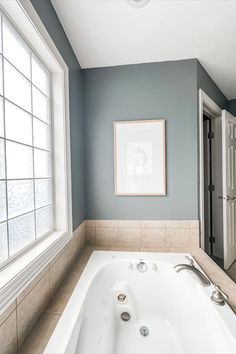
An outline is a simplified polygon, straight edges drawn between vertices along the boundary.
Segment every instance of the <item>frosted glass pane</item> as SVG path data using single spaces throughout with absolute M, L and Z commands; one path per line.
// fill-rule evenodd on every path
M 6 144 L 7 166 L 7 179 L 28 178 L 32 178 L 33 176 L 32 152 L 32 148 L 20 144 L 7 141 Z
M 51 177 L 50 176 L 50 153 L 41 150 L 35 149 L 34 150 L 34 160 L 35 174 L 35 178 Z
M 5 101 L 5 114 L 6 134 L 6 138 L 17 141 L 27 144 L 32 145 L 32 119 L 31 115 L 27 113 L 13 104 L 7 101 Z
M 2 53 L 2 17 L 0 14 L 0 53 Z
M 39 90 L 34 87 L 33 88 L 33 115 L 39 118 L 47 123 L 49 123 L 50 119 L 49 114 L 49 101 Z
M 0 139 L 0 179 L 4 179 L 5 177 L 5 155 L 4 140 L 2 139 Z
M 2 136 L 4 136 L 4 119 L 3 104 L 3 100 L 4 99 L 0 98 L 0 136 L 4 137 Z
M 5 221 L 6 219 L 6 183 L 2 181 L 0 181 L 0 222 Z
M 36 178 L 35 183 L 35 198 L 36 208 L 39 208 L 43 206 L 51 204 L 52 200 L 52 195 L 51 180 L 49 179 L 41 179 L 37 180 Z
M 40 148 L 47 150 L 50 150 L 50 126 L 49 126 L 38 119 L 36 118 L 34 118 L 34 124 L 33 122 L 34 130 L 34 146 Z
M 4 82 L 5 94 L 6 98 L 7 98 L 21 107 L 30 112 L 31 112 L 31 87 L 30 82 L 26 79 L 11 65 L 5 60 L 4 61 Z
M 39 88 L 45 95 L 49 96 L 49 81 L 50 77 L 48 72 L 47 71 L 35 56 L 32 56 L 32 80 L 33 84 Z
M 22 180 L 18 181 L 8 181 L 7 183 L 8 199 L 8 217 L 11 218 L 25 213 L 33 210 L 34 208 L 34 190 L 33 181 L 31 180 Z
M 31 213 L 15 219 L 13 219 L 8 222 L 9 230 L 9 246 L 10 256 L 14 254 L 28 245 L 35 240 L 35 224 L 34 213 Z
M 53 231 L 53 211 L 51 206 L 48 207 L 44 208 L 43 208 L 36 211 L 36 237 L 39 237 L 51 231 Z
M 2 55 L 0 55 L 0 94 L 3 95 L 3 82 L 2 67 Z
M 3 55 L 19 70 L 26 76 L 30 79 L 30 50 L 24 41 L 10 23 L 4 18 L 3 21 Z
M 0 262 L 1 262 L 8 258 L 8 249 L 7 232 L 7 224 L 5 223 L 1 224 L 0 225 Z

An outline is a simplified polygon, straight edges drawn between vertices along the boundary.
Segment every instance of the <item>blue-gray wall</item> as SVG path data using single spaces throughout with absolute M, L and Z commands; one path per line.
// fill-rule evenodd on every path
M 197 119 L 196 70 L 197 60 L 188 60 L 123 66 L 83 70 L 85 107 L 86 177 L 87 219 L 198 219 L 198 201 L 197 186 L 198 182 L 197 167 Z M 154 119 L 161 118 L 166 119 L 167 179 L 167 196 L 161 197 L 151 196 L 153 197 L 114 196 L 113 177 L 113 121 L 124 120 Z
M 85 218 L 85 183 L 84 136 L 84 125 L 83 102 L 83 90 L 81 69 L 76 57 L 61 24 L 51 3 L 50 0 L 30 0 L 51 37 L 58 49 L 69 69 L 69 90 L 70 112 L 71 147 L 72 184 L 72 198 L 73 220 L 73 228 L 75 229 Z
M 236 99 L 232 99 L 234 100 L 230 100 L 228 103 L 228 108 L 229 112 L 235 116 L 236 116 Z
M 86 198 L 86 214 L 88 219 L 197 219 L 199 215 L 199 194 L 198 183 L 199 179 L 198 164 L 198 89 L 202 88 L 221 108 L 227 108 L 228 103 L 226 98 L 204 69 L 196 59 L 176 61 L 92 69 L 83 70 L 85 107 L 86 181 L 87 179 Z M 166 118 L 167 180 L 167 196 L 161 197 L 144 197 L 114 196 L 113 175 L 113 121 L 124 120 L 155 119 L 153 118 Z

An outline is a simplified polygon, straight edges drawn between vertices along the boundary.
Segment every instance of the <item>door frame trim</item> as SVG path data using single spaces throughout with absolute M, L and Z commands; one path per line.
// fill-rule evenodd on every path
M 198 115 L 199 123 L 199 192 L 200 214 L 200 247 L 205 251 L 204 218 L 204 156 L 203 135 L 203 114 L 205 114 L 211 118 L 216 118 L 220 116 L 222 112 L 221 108 L 201 89 L 199 89 L 199 111 Z

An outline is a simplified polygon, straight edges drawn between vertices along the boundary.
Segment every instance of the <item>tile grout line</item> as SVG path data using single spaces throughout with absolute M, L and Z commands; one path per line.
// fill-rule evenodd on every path
M 2 324 L 1 322 L 0 327 L 6 322 L 13 313 L 15 310 L 16 312 L 17 306 L 16 304 L 14 308 L 10 313 L 4 320 L 3 322 L 2 320 Z M 14 302 L 15 301 L 16 303 L 16 300 L 12 301 Z M 1 314 L 4 314 L 5 310 L 4 312 Z
M 18 323 L 18 306 L 17 306 L 16 307 L 16 337 L 17 351 L 19 350 L 19 330 L 18 326 L 19 328 Z M 17 305 L 17 302 L 16 304 Z
M 36 283 L 29 291 L 30 292 L 26 292 L 28 293 L 23 297 L 19 303 L 17 302 L 18 296 L 16 299 L 16 307 L 18 307 L 26 297 L 27 296 L 31 293 L 31 292 L 37 285 L 42 279 L 49 271 L 49 268 L 48 269 L 40 278 Z M 27 286 L 30 286 L 31 282 L 30 284 Z M 33 279 L 32 283 L 34 281 Z M 20 293 L 19 297 L 21 295 Z M 22 294 L 24 291 L 23 289 L 23 291 Z M 47 265 L 49 266 L 49 264 Z

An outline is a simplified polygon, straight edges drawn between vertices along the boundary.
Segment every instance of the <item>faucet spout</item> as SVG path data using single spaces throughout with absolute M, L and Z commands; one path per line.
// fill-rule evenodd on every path
M 186 255 L 186 257 L 190 262 L 190 264 L 179 264 L 175 266 L 174 267 L 175 271 L 178 273 L 184 270 L 190 271 L 194 273 L 197 277 L 202 285 L 202 286 L 207 287 L 211 285 L 211 283 L 207 277 L 199 270 L 194 266 L 194 264 L 193 260 L 190 260 Z

